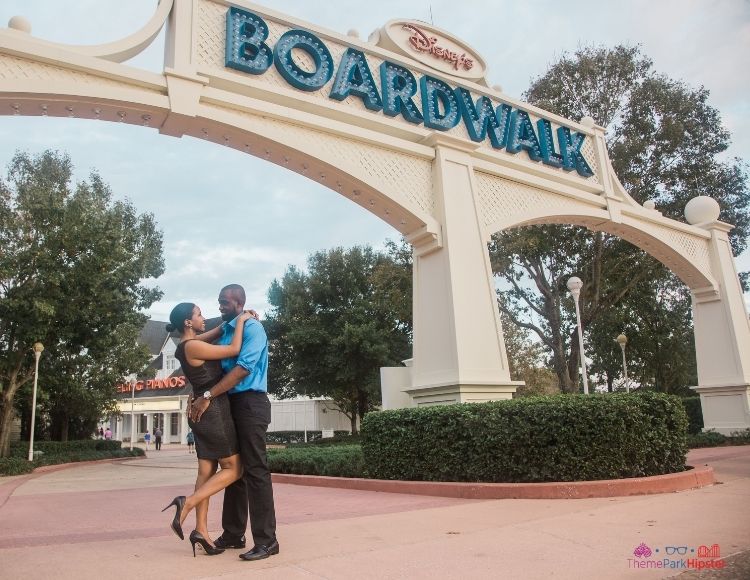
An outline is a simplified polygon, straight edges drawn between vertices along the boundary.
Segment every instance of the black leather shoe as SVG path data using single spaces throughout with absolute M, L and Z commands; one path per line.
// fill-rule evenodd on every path
M 218 548 L 225 549 L 244 549 L 246 546 L 246 540 L 244 535 L 238 540 L 226 540 L 223 535 L 214 541 L 214 545 Z
M 239 555 L 240 559 L 251 561 L 260 560 L 279 553 L 279 544 L 277 540 L 273 540 L 269 545 L 256 545 L 251 550 Z

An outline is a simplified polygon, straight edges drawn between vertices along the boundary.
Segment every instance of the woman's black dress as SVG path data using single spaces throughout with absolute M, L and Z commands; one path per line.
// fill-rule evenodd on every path
M 197 423 L 191 420 L 187 421 L 194 432 L 196 453 L 199 459 L 218 459 L 228 457 L 239 452 L 237 437 L 227 394 L 222 394 L 212 399 L 210 404 Z M 197 367 L 192 366 L 187 362 L 185 354 L 185 344 L 190 341 L 185 341 L 178 344 L 174 356 L 180 361 L 183 371 L 193 387 L 194 397 L 202 397 L 204 392 L 217 384 L 222 377 L 223 372 L 219 361 L 207 361 Z

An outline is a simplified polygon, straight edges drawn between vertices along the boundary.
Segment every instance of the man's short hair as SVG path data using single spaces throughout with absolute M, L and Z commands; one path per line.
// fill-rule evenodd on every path
M 244 288 L 238 284 L 229 284 L 221 289 L 221 292 L 228 292 L 234 295 L 235 299 L 243 306 L 246 302 L 246 296 Z

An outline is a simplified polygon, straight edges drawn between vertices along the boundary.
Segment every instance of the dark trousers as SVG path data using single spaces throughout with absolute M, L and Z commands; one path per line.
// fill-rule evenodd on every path
M 249 391 L 229 395 L 231 409 L 237 432 L 242 463 L 244 470 L 243 477 L 225 489 L 222 518 L 223 536 L 229 540 L 237 540 L 245 534 L 249 514 L 250 524 L 254 545 L 268 545 L 276 538 L 276 521 L 271 476 L 267 462 L 265 436 L 271 417 L 271 406 L 266 393 Z
M 160 450 L 161 448 L 162 442 L 162 438 L 160 437 L 156 437 L 155 440 L 155 444 L 156 450 Z

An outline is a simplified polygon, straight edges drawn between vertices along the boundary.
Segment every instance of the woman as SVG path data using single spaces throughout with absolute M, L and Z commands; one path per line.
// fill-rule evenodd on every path
M 215 547 L 209 537 L 207 519 L 210 496 L 222 490 L 242 476 L 242 470 L 236 433 L 227 395 L 223 394 L 210 400 L 210 404 L 198 423 L 188 420 L 194 435 L 199 465 L 194 494 L 188 497 L 178 495 L 166 508 L 175 505 L 176 511 L 171 527 L 180 539 L 184 539 L 182 525 L 191 509 L 196 509 L 196 528 L 189 536 L 195 557 L 195 545 L 199 544 L 207 555 L 217 555 L 225 550 Z M 220 381 L 223 374 L 219 363 L 221 359 L 237 356 L 240 351 L 245 321 L 251 317 L 251 313 L 244 313 L 238 317 L 232 341 L 230 345 L 214 345 L 210 343 L 221 335 L 221 326 L 205 333 L 205 320 L 199 308 L 191 303 L 180 303 L 171 311 L 168 332 L 178 331 L 182 338 L 174 353 L 193 388 L 193 396 L 200 396 Z M 217 474 L 217 463 L 221 469 Z

